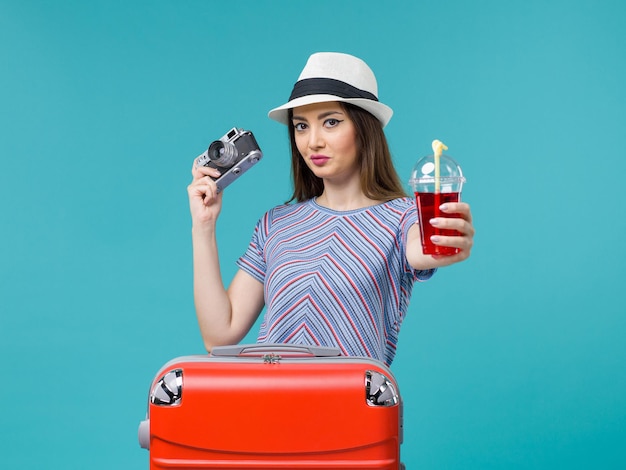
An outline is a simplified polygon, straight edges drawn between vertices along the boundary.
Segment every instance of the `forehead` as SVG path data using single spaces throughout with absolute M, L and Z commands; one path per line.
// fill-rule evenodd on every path
M 339 103 L 335 101 L 329 102 L 316 103 L 310 104 L 293 108 L 293 117 L 308 117 L 321 115 L 325 115 L 333 112 L 344 113 L 343 109 Z

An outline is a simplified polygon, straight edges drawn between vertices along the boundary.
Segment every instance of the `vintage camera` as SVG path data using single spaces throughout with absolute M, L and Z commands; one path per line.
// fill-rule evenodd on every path
M 212 142 L 207 151 L 197 157 L 196 162 L 197 166 L 206 166 L 216 168 L 222 173 L 220 177 L 215 180 L 218 192 L 220 192 L 262 158 L 262 152 L 259 147 L 253 134 L 249 131 L 238 128 L 233 128 L 218 140 Z

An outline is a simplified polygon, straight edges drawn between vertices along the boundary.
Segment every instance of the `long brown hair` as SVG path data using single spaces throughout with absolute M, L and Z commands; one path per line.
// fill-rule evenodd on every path
M 358 157 L 361 165 L 360 173 L 361 187 L 366 197 L 379 201 L 387 201 L 397 198 L 406 196 L 405 192 L 393 164 L 391 155 L 385 135 L 380 121 L 367 111 L 350 103 L 338 102 L 354 125 L 357 142 Z M 292 124 L 293 109 L 289 109 L 288 125 L 291 150 L 292 176 L 294 187 L 294 192 L 289 202 L 294 201 L 301 202 L 321 195 L 324 189 L 323 180 L 314 175 L 304 161 L 295 143 L 295 130 Z

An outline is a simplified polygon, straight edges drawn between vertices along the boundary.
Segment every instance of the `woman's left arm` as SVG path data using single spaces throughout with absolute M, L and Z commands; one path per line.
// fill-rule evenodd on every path
M 423 270 L 447 266 L 460 262 L 468 258 L 471 252 L 475 230 L 473 225 L 470 207 L 467 203 L 461 202 L 457 203 L 446 203 L 441 206 L 441 212 L 458 215 L 453 218 L 437 217 L 428 222 L 439 229 L 451 229 L 459 232 L 461 236 L 433 236 L 431 239 L 435 245 L 459 248 L 459 253 L 452 255 L 423 255 L 420 237 L 420 226 L 416 223 L 410 228 L 408 233 L 406 254 L 409 264 L 415 269 Z

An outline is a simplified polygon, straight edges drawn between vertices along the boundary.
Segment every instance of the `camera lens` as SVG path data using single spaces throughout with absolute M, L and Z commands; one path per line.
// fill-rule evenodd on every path
M 208 155 L 211 161 L 216 165 L 222 167 L 229 167 L 237 162 L 238 152 L 236 147 L 232 143 L 220 141 L 219 140 L 211 143 L 208 150 Z

